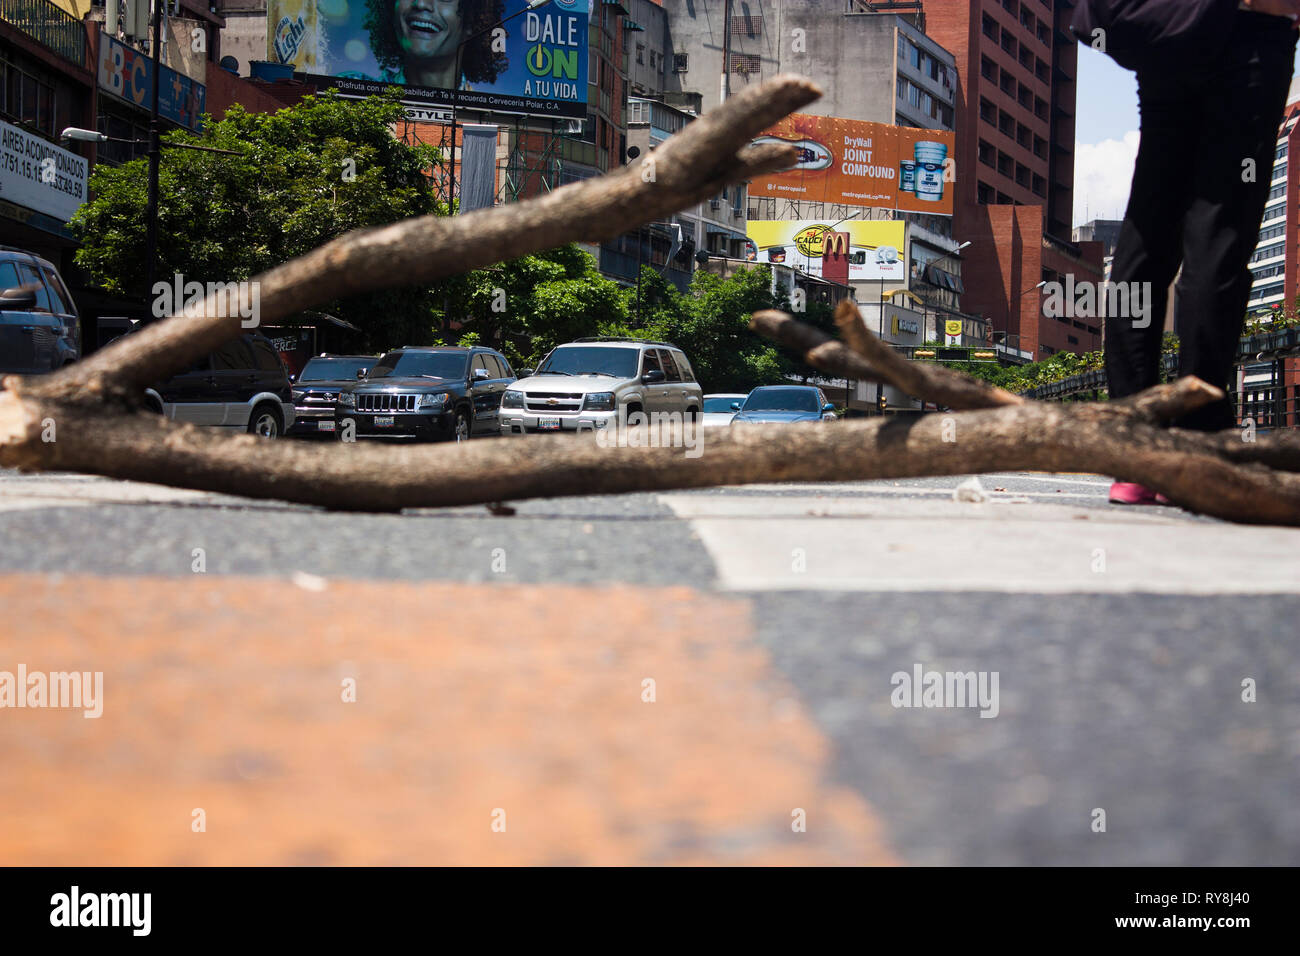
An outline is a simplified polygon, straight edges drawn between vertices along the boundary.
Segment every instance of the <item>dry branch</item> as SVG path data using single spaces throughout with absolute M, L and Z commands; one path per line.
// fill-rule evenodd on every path
M 853 341 L 846 335 L 844 345 L 781 311 L 766 310 L 755 313 L 750 322 L 751 329 L 801 354 L 805 362 L 824 371 L 847 378 L 874 381 L 895 386 L 910 395 L 959 410 L 1019 405 L 1024 399 L 967 375 L 939 365 L 910 362 L 868 332 L 855 306 L 846 300 L 836 309 L 836 320 L 842 329 L 849 323 Z M 855 348 L 852 341 L 863 343 L 865 351 Z
M 1008 470 L 1091 471 L 1139 481 L 1194 510 L 1238 521 L 1300 524 L 1300 476 L 1266 467 L 1294 468 L 1300 449 L 1292 436 L 1231 445 L 1226 436 L 1195 435 L 1154 425 L 1222 394 L 1192 378 L 1116 403 L 1059 405 L 1028 402 L 936 365 L 912 365 L 870 335 L 851 305 L 840 316 L 849 346 L 836 343 L 780 313 L 758 313 L 753 328 L 803 353 L 807 362 L 834 374 L 883 381 L 929 401 L 972 410 L 908 420 L 884 418 L 800 427 L 737 428 L 707 431 L 702 457 L 688 457 L 682 448 L 601 447 L 592 436 L 555 436 L 418 447 L 270 442 L 172 423 L 138 409 L 139 390 L 240 333 L 239 318 L 222 314 L 209 318 L 173 318 L 117 342 L 81 363 L 47 378 L 8 377 L 0 394 L 0 464 L 31 470 L 66 470 L 343 509 L 387 511 L 556 496 L 630 492 L 774 481 L 867 480 Z M 780 117 L 814 99 L 818 90 L 802 78 L 783 77 L 738 95 L 663 144 L 650 167 L 636 167 L 523 203 L 449 219 L 424 218 L 353 233 L 260 276 L 263 321 L 269 322 L 332 298 L 445 276 L 575 240 L 607 238 L 717 193 L 725 184 L 794 162 L 792 149 L 747 147 L 749 140 Z M 55 442 L 41 440 L 47 421 L 58 429 Z

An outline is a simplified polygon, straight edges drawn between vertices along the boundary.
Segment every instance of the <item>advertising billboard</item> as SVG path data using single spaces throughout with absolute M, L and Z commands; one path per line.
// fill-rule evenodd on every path
M 829 255 L 844 251 L 835 248 L 836 234 L 848 234 L 848 280 L 902 282 L 908 277 L 904 262 L 905 222 L 853 220 L 837 223 L 808 220 L 750 220 L 747 225 L 747 233 L 757 262 L 788 265 L 818 277 L 823 277 L 823 260 Z
M 555 0 L 531 10 L 527 0 L 268 0 L 268 60 L 287 65 L 322 86 L 335 86 L 345 95 L 368 96 L 395 84 L 404 88 L 403 99 L 409 103 L 450 105 L 454 89 L 461 108 L 561 117 L 580 117 L 586 114 L 588 63 L 588 19 L 592 0 Z
M 53 217 L 66 223 L 87 198 L 88 163 L 86 159 L 52 144 L 40 137 L 4 122 L 0 122 L 0 198 Z
M 146 110 L 150 109 L 152 90 L 152 61 L 150 56 L 122 43 L 101 31 L 98 64 L 98 84 L 100 89 Z M 205 86 L 164 65 L 160 65 L 159 100 L 159 114 L 165 119 L 192 130 L 197 130 L 205 107 Z
M 792 142 L 799 150 L 799 164 L 792 169 L 754 179 L 749 188 L 750 197 L 770 197 L 892 209 L 952 216 L 955 181 L 954 133 L 897 126 L 831 117 L 791 114 L 754 142 Z

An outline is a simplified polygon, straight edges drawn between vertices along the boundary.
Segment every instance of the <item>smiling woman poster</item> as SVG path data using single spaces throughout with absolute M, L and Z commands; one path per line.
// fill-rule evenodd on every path
M 588 21 L 591 0 L 556 0 L 531 10 L 526 0 L 268 0 L 269 59 L 289 65 L 322 88 L 335 85 L 344 95 L 368 95 L 394 84 L 406 87 L 406 101 L 447 104 L 454 89 L 463 107 L 564 116 L 584 116 L 587 89 Z

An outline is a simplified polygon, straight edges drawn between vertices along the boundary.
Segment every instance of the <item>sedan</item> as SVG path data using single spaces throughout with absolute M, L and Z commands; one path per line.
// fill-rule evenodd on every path
M 701 422 L 702 426 L 730 426 L 733 417 L 740 408 L 747 396 L 742 393 L 714 393 L 704 395 L 702 401 L 703 406 Z
M 833 405 L 827 401 L 823 392 L 815 386 L 767 386 L 754 389 L 746 398 L 732 420 L 733 424 L 817 422 L 836 419 Z

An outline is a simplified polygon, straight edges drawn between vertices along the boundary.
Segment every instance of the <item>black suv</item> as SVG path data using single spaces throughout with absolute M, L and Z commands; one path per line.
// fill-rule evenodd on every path
M 501 395 L 516 377 L 505 357 L 493 350 L 480 347 L 406 347 L 388 352 L 372 365 L 365 379 L 342 391 L 334 410 L 339 438 L 387 438 L 424 441 L 451 439 L 462 441 L 479 434 L 498 434 Z
M 53 371 L 79 358 L 81 342 L 79 315 L 67 289 L 54 266 L 45 259 L 12 247 L 0 246 L 0 373 L 32 374 Z
M 335 355 L 323 353 L 308 361 L 294 381 L 292 392 L 296 420 L 287 433 L 296 436 L 318 435 L 322 434 L 333 435 L 336 426 L 334 410 L 342 389 L 356 384 L 379 358 L 373 355 Z
M 246 333 L 195 362 L 191 367 L 146 390 L 146 404 L 155 411 L 177 421 L 236 429 L 271 438 L 279 437 L 294 423 L 295 413 L 288 374 L 278 353 L 266 336 Z

